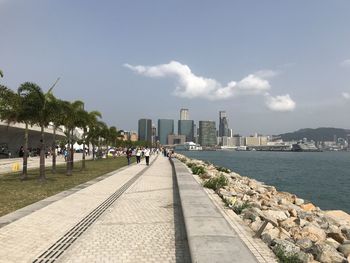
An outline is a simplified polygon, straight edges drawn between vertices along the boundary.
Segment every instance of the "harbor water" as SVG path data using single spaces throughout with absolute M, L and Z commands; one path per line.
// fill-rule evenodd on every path
M 223 150 L 221 151 L 184 151 L 180 153 L 192 158 L 208 161 L 216 165 L 229 168 L 243 176 L 253 178 L 266 184 L 275 186 L 280 191 L 285 191 L 295 194 L 299 197 L 310 201 L 324 210 L 343 210 L 350 214 L 350 152 L 269 152 L 247 151 L 233 151 Z

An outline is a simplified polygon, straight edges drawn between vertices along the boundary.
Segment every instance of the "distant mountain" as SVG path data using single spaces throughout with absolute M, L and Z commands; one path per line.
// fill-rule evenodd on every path
M 321 127 L 323 128 L 310 129 L 312 128 L 301 129 L 297 131 L 289 133 L 280 134 L 279 136 L 284 140 L 282 141 L 302 140 L 303 138 L 307 138 L 308 140 L 321 141 L 333 141 L 335 136 L 338 138 L 345 138 L 350 134 L 350 130 L 346 129 L 336 128 L 329 128 Z

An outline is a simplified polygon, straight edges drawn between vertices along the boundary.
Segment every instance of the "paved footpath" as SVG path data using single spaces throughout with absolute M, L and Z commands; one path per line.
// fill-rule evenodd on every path
M 188 249 L 176 187 L 169 161 L 160 155 L 147 170 L 145 164 L 133 165 L 103 180 L 51 204 L 0 229 L 0 262 L 46 262 L 97 262 L 189 262 Z M 136 175 L 140 175 L 122 195 L 118 190 L 126 183 Z

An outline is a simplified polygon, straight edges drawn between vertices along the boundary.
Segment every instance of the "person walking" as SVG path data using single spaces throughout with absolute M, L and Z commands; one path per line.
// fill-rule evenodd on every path
M 136 157 L 137 163 L 140 163 L 141 159 L 141 156 L 142 152 L 140 148 L 137 148 L 136 153 Z
M 128 150 L 127 148 L 126 155 L 128 163 L 129 166 L 130 164 L 130 163 L 132 155 L 132 150 L 129 148 Z
M 145 151 L 144 149 L 144 154 L 146 161 L 146 165 L 149 166 L 150 151 L 150 150 L 147 145 Z

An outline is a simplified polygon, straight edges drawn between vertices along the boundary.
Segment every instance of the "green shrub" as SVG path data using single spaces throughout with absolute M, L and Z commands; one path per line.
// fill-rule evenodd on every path
M 279 262 L 284 263 L 301 263 L 303 262 L 299 259 L 297 254 L 285 253 L 281 246 L 278 246 L 275 252 L 276 255 L 279 260 Z
M 193 174 L 200 175 L 205 173 L 205 171 L 204 167 L 200 166 L 192 166 L 191 169 Z
M 195 164 L 190 162 L 186 164 L 188 165 L 187 166 L 190 168 L 193 168 L 191 167 L 195 166 Z
M 230 169 L 224 167 L 216 166 L 215 167 L 218 171 L 226 173 L 230 173 L 231 172 Z
M 247 201 L 243 202 L 242 204 L 238 205 L 234 205 L 232 208 L 236 214 L 241 214 L 243 210 L 251 207 L 251 204 Z
M 215 191 L 216 191 L 221 188 L 228 185 L 228 178 L 222 174 L 220 176 L 214 177 L 207 180 L 203 185 L 204 187 L 212 189 Z

